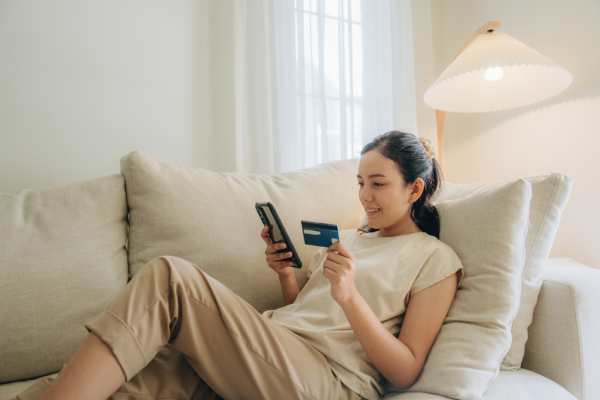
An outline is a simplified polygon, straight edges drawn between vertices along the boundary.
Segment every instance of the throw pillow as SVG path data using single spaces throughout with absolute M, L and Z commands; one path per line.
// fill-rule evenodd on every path
M 125 249 L 127 237 L 125 192 L 123 176 L 113 175 L 75 184 L 39 191 L 23 190 L 15 194 L 0 194 L 0 220 L 2 224 L 0 231 L 0 291 L 1 297 L 0 318 L 2 329 L 0 336 L 0 382 L 28 379 L 58 371 L 77 349 L 87 333 L 82 324 L 88 319 L 101 311 L 127 282 L 127 254 Z
M 565 175 L 557 173 L 523 178 L 532 184 L 532 196 L 530 204 L 528 230 L 525 247 L 526 258 L 522 278 L 522 287 L 520 304 L 518 312 L 512 325 L 512 343 L 509 351 L 503 360 L 502 369 L 507 370 L 512 370 L 520 368 L 523 360 L 529 327 L 532 322 L 534 310 L 543 281 L 542 272 L 543 266 L 548 257 L 553 244 L 560 221 L 561 214 L 566 204 L 572 189 L 572 179 Z M 444 182 L 441 189 L 432 200 L 432 203 L 468 196 L 482 190 L 498 187 L 503 184 L 461 184 L 450 182 Z
M 436 203 L 441 222 L 440 239 L 456 251 L 464 266 L 462 283 L 428 357 L 421 373 L 414 384 L 408 388 L 399 390 L 389 387 L 395 391 L 422 392 L 433 393 L 452 398 L 470 400 L 481 399 L 491 381 L 497 376 L 502 361 L 511 344 L 511 325 L 518 308 L 521 289 L 521 275 L 525 258 L 524 248 L 531 195 L 531 184 L 523 179 L 492 189 L 479 192 L 464 198 Z

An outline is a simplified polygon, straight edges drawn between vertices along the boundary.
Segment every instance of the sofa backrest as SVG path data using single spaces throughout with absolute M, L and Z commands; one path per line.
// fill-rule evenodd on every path
M 274 204 L 303 262 L 308 262 L 316 251 L 317 247 L 304 245 L 300 219 L 338 224 L 340 229 L 358 227 L 364 212 L 359 199 L 356 177 L 359 158 L 331 162 L 300 170 L 281 174 L 223 173 L 200 168 L 185 168 L 164 164 L 145 153 L 135 151 L 122 158 L 121 171 L 125 178 L 130 218 L 129 255 L 131 274 L 135 274 L 152 258 L 162 255 L 178 256 L 195 263 L 261 311 L 283 305 L 278 277 L 269 269 L 265 260 L 265 244 L 259 235 L 263 226 L 255 208 L 255 203 L 269 201 Z M 297 272 L 300 283 L 306 278 L 305 268 Z
M 86 334 L 83 324 L 85 320 L 101 311 L 104 307 L 127 282 L 128 263 L 125 246 L 127 234 L 126 203 L 123 176 L 113 175 L 81 183 L 40 191 L 24 190 L 16 194 L 0 194 L 0 220 L 2 224 L 0 231 L 0 383 L 43 375 L 59 370 L 77 348 Z

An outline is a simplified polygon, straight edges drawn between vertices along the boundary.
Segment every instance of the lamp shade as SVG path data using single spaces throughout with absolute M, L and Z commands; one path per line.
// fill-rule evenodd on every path
M 431 108 L 451 112 L 485 112 L 509 109 L 534 103 L 558 94 L 569 86 L 573 79 L 571 74 L 548 58 L 507 34 L 495 30 L 477 35 L 472 41 L 444 71 L 425 93 L 424 100 Z

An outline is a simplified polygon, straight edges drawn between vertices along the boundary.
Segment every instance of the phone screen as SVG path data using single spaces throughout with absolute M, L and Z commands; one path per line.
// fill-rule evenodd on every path
M 278 226 L 275 221 L 276 221 L 269 207 L 262 207 L 262 209 L 265 213 L 271 225 L 273 242 L 276 242 L 281 241 L 284 239 L 282 234 Z

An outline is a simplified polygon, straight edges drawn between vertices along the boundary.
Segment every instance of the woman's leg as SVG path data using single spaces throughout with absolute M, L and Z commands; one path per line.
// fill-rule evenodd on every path
M 116 297 L 105 311 L 86 323 L 85 327 L 100 338 L 111 350 L 128 382 L 146 366 L 167 343 L 180 352 L 199 377 L 224 398 L 303 399 L 328 398 L 345 399 L 358 398 L 341 383 L 329 366 L 324 356 L 293 333 L 258 313 L 256 309 L 217 280 L 206 273 L 198 266 L 178 257 L 157 257 L 145 265 Z M 91 399 L 102 398 L 104 390 L 86 398 Z M 74 376 L 65 379 L 73 380 L 78 379 Z M 70 387 L 77 387 L 73 381 Z
M 126 382 L 114 393 L 107 399 L 112 400 L 153 400 L 158 399 L 181 400 L 222 400 L 196 373 L 182 354 L 169 345 L 162 348 L 152 361 L 130 380 Z M 12 400 L 40 400 L 49 387 L 55 385 L 59 377 L 66 369 L 65 363 L 57 377 L 53 376 L 39 379 Z
M 55 383 L 41 396 L 40 400 L 77 400 L 82 399 L 97 400 L 105 400 L 125 382 L 125 376 L 120 366 L 108 346 L 101 341 L 95 334 L 90 333 L 85 339 L 79 349 L 61 371 Z

